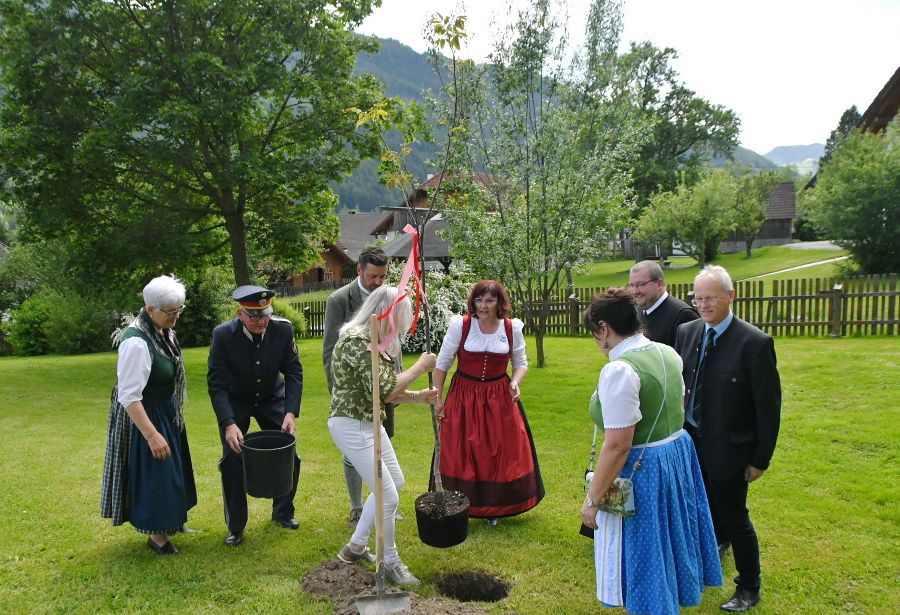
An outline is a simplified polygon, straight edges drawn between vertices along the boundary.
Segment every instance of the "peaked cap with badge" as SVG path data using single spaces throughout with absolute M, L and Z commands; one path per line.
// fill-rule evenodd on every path
M 232 295 L 233 300 L 239 303 L 242 308 L 260 316 L 273 314 L 272 301 L 273 297 L 277 294 L 275 291 L 259 286 L 253 285 L 244 285 L 237 288 Z

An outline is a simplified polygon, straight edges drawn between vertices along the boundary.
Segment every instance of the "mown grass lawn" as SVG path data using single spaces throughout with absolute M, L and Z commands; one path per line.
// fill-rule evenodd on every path
M 752 250 L 752 258 L 746 259 L 742 253 L 719 255 L 711 264 L 721 265 L 727 269 L 734 280 L 740 280 L 805 264 L 827 260 L 848 254 L 846 250 L 800 250 L 779 246 L 772 246 Z M 634 260 L 595 262 L 584 271 L 574 276 L 574 284 L 579 287 L 601 287 L 627 284 L 628 274 Z M 665 271 L 666 281 L 671 284 L 692 282 L 699 270 L 696 260 L 686 257 L 675 257 L 671 259 L 672 268 Z M 830 264 L 808 269 L 803 269 L 781 275 L 780 278 L 791 279 L 835 276 L 839 272 L 838 264 Z
M 296 503 L 301 529 L 291 533 L 270 523 L 268 502 L 251 499 L 246 545 L 238 549 L 226 548 L 217 462 L 221 449 L 205 386 L 206 348 L 186 350 L 190 396 L 186 415 L 200 500 L 188 523 L 201 532 L 175 537 L 182 556 L 162 558 L 152 554 L 129 525 L 114 528 L 98 516 L 98 496 L 110 390 L 116 361 L 113 352 L 76 357 L 0 358 L 0 613 L 328 613 L 331 605 L 306 594 L 301 587 L 302 574 L 334 555 L 347 538 L 345 493 L 338 454 L 325 428 L 328 395 L 320 362 L 321 341 L 304 340 L 299 347 L 307 371 L 302 416 L 298 423 L 302 471 Z M 784 386 L 784 409 L 780 441 L 770 471 L 751 488 L 750 507 L 761 539 L 764 591 L 757 615 L 894 613 L 900 598 L 898 586 L 900 519 L 898 476 L 900 349 L 897 338 L 799 339 L 776 340 Z M 395 444 L 408 481 L 401 493 L 404 520 L 398 524 L 398 545 L 405 562 L 425 581 L 419 593 L 435 596 L 434 577 L 441 572 L 479 568 L 493 571 L 515 584 L 509 599 L 490 607 L 492 613 L 580 615 L 603 612 L 595 600 L 591 543 L 578 535 L 581 480 L 592 435 L 585 405 L 604 359 L 589 339 L 553 338 L 546 340 L 549 368 L 531 370 L 523 385 L 523 396 L 533 429 L 548 495 L 537 509 L 492 528 L 473 520 L 466 543 L 442 551 L 425 546 L 417 538 L 412 502 L 426 487 L 432 440 L 429 416 L 420 405 L 400 407 Z M 726 587 L 709 589 L 701 606 L 684 612 L 713 614 L 730 594 L 734 570 L 729 556 L 725 561 Z

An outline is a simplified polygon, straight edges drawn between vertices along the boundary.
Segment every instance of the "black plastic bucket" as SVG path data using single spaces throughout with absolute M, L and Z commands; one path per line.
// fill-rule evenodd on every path
M 456 491 L 438 493 L 433 490 L 419 496 L 415 503 L 417 527 L 420 540 L 427 545 L 439 548 L 447 548 L 460 544 L 467 538 L 469 514 L 469 500 L 463 493 Z
M 296 453 L 295 449 L 296 439 L 294 435 L 275 430 L 264 430 L 246 434 L 242 446 L 242 454 L 246 493 L 254 497 L 263 498 L 276 498 L 286 495 L 291 491 Z

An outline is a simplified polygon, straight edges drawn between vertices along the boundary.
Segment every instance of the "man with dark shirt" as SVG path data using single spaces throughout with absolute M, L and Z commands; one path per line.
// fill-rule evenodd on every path
M 649 339 L 671 346 L 675 344 L 677 328 L 683 323 L 698 319 L 697 313 L 684 302 L 668 294 L 662 270 L 657 262 L 646 260 L 637 263 L 631 268 L 628 285 L 636 303 L 642 312 L 642 323 Z

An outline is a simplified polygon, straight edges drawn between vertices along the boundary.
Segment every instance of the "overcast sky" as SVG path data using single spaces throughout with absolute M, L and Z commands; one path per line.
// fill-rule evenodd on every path
M 741 145 L 764 155 L 776 146 L 824 143 L 845 109 L 855 104 L 862 113 L 900 65 L 900 0 L 658 0 L 624 0 L 624 41 L 650 40 L 659 47 L 674 47 L 680 55 L 674 64 L 687 86 L 709 101 L 733 109 L 741 119 Z M 396 39 L 421 52 L 427 47 L 421 33 L 431 13 L 467 14 L 469 37 L 463 56 L 483 61 L 491 50 L 495 34 L 511 19 L 504 0 L 383 0 L 382 5 L 361 25 L 360 32 Z M 590 0 L 569 0 L 569 22 L 572 36 L 580 36 Z M 511 0 L 515 6 L 524 6 L 526 0 Z

